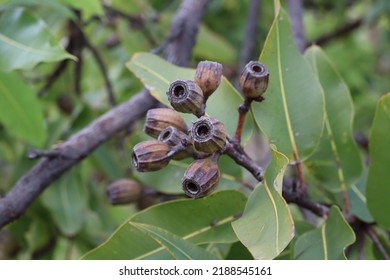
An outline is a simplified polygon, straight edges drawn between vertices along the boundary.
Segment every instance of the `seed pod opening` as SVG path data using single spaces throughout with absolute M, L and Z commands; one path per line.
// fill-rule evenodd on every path
M 194 121 L 191 130 L 191 134 L 196 150 L 207 153 L 212 153 L 221 149 L 225 146 L 227 138 L 227 133 L 222 122 L 214 118 L 206 116 L 204 116 Z
M 217 89 L 220 84 L 222 76 L 222 68 L 223 70 L 222 64 L 216 62 L 208 61 L 200 61 L 196 69 L 195 78 L 194 80 L 199 86 L 202 90 L 206 99 Z
M 177 80 L 172 82 L 167 93 L 169 102 L 175 110 L 185 113 L 191 113 L 199 117 L 204 114 L 204 110 L 203 101 L 204 97 L 201 89 L 195 82 L 188 80 Z
M 217 186 L 219 182 L 220 176 L 220 172 L 218 166 L 218 164 L 208 159 L 203 159 L 201 160 L 197 160 L 190 164 L 182 178 L 182 187 L 186 195 L 193 198 L 197 198 L 205 196 L 212 192 Z
M 160 141 L 154 140 L 150 140 L 148 141 L 144 141 L 135 145 L 133 149 L 132 156 L 132 162 L 137 171 L 142 172 L 156 171 L 161 169 L 166 166 L 169 162 L 172 157 L 168 155 L 171 149 L 169 145 Z
M 127 179 L 120 179 L 113 182 L 107 186 L 106 192 L 107 198 L 110 203 L 114 205 L 121 204 L 126 204 L 131 203 L 136 201 L 140 198 L 142 191 L 141 185 L 134 181 Z
M 257 61 L 250 61 L 245 67 L 240 75 L 239 84 L 243 94 L 246 97 L 257 101 L 261 101 L 264 99 L 262 95 L 266 90 L 268 86 L 269 75 L 269 71 L 264 65 Z
M 170 126 L 166 128 L 159 134 L 158 140 L 167 144 L 172 147 L 176 147 L 181 146 L 185 149 L 174 154 L 173 154 L 172 158 L 178 160 L 179 160 L 192 156 L 193 152 L 193 149 L 191 143 L 189 143 L 190 139 L 189 138 L 186 134 L 172 126 Z
M 148 110 L 146 117 L 144 128 L 145 133 L 152 137 L 157 139 L 162 130 L 163 130 L 170 125 L 187 134 L 188 128 L 182 117 L 175 110 L 168 108 L 156 108 Z

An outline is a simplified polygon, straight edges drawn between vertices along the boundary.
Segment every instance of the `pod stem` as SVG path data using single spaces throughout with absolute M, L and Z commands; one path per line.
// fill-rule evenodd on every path
M 241 143 L 241 138 L 242 132 L 246 117 L 247 113 L 250 109 L 251 104 L 253 100 L 254 99 L 252 99 L 245 97 L 244 102 L 240 105 L 238 109 L 238 113 L 239 113 L 237 126 L 234 138 L 233 137 L 233 141 L 238 142 L 236 143 Z

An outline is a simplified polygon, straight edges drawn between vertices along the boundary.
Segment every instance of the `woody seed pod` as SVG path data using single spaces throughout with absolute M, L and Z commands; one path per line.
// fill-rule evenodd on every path
M 207 98 L 217 89 L 220 84 L 222 76 L 222 66 L 220 63 L 209 61 L 200 61 L 196 69 L 195 78 L 194 80 L 199 86 L 202 90 L 205 98 Z
M 166 128 L 159 134 L 158 140 L 167 144 L 172 147 L 177 147 L 181 145 L 187 146 L 185 149 L 179 152 L 175 153 L 172 157 L 173 159 L 180 160 L 185 158 L 191 156 L 193 151 L 192 146 L 188 141 L 190 141 L 189 137 L 184 133 L 176 128 L 172 126 L 170 126 Z
M 137 201 L 140 197 L 142 192 L 142 187 L 137 182 L 127 179 L 120 179 L 113 182 L 107 186 L 106 192 L 107 198 L 110 203 L 115 205 L 118 204 L 125 204 Z
M 171 149 L 169 145 L 160 141 L 154 140 L 150 140 L 148 141 L 144 141 L 135 145 L 133 149 L 132 156 L 132 162 L 137 171 L 142 172 L 156 171 L 161 169 L 165 167 L 169 162 L 171 158 L 169 154 Z
M 263 99 L 262 95 L 266 90 L 268 85 L 269 75 L 268 69 L 262 64 L 257 61 L 250 61 L 245 67 L 242 72 L 240 76 L 239 82 L 243 95 L 248 98 L 258 101 L 262 101 Z
M 145 123 L 144 128 L 145 133 L 152 137 L 157 139 L 162 130 L 169 126 L 173 126 L 179 130 L 186 133 L 188 129 L 186 124 L 183 119 L 179 114 L 179 113 L 172 109 L 168 108 L 156 108 L 148 110 L 146 115 L 146 119 Z
M 227 132 L 225 131 L 224 124 L 215 118 L 204 116 L 194 121 L 191 130 L 191 134 L 196 150 L 207 153 L 212 153 L 223 148 L 225 145 L 227 138 Z
M 198 117 L 204 114 L 204 110 L 203 101 L 204 97 L 201 89 L 195 82 L 188 80 L 180 80 L 180 79 L 171 83 L 169 89 L 167 93 L 169 102 L 175 110 L 185 113 L 192 113 Z
M 218 164 L 208 159 L 201 159 L 193 162 L 188 168 L 183 176 L 182 181 L 182 186 L 184 191 L 186 195 L 193 198 L 197 198 L 205 196 L 212 192 L 217 186 L 220 178 L 220 174 Z

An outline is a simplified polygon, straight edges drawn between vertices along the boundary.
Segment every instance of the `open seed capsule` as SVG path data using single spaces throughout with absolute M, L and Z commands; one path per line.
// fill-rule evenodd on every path
M 172 158 L 178 160 L 179 160 L 192 156 L 193 152 L 192 144 L 188 142 L 190 141 L 190 139 L 187 134 L 184 133 L 176 128 L 172 126 L 170 126 L 166 128 L 159 134 L 158 140 L 167 144 L 172 147 L 177 147 L 182 146 L 184 149 L 174 154 L 173 154 Z
M 190 164 L 182 178 L 182 186 L 184 191 L 186 195 L 193 198 L 197 198 L 205 196 L 212 192 L 217 186 L 219 182 L 220 176 L 220 172 L 218 166 L 218 164 L 209 159 L 200 159 L 202 160 L 197 160 Z
M 180 80 L 180 79 L 171 83 L 169 89 L 167 93 L 169 102 L 175 110 L 185 113 L 191 113 L 199 117 L 204 114 L 204 110 L 203 101 L 204 97 L 201 89 L 195 82 L 188 80 Z
M 266 90 L 268 86 L 269 75 L 269 71 L 264 65 L 257 61 L 250 61 L 245 67 L 242 72 L 239 79 L 239 84 L 243 94 L 246 97 L 257 101 L 261 101 L 264 99 L 262 95 Z
M 191 130 L 191 134 L 196 150 L 207 153 L 212 153 L 221 149 L 225 146 L 227 138 L 227 134 L 223 123 L 216 119 L 208 116 L 204 116 L 194 121 Z

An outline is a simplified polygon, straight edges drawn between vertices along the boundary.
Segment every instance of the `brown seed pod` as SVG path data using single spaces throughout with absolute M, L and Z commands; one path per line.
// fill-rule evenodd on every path
M 222 122 L 214 118 L 206 116 L 204 116 L 194 121 L 191 130 L 191 134 L 196 150 L 207 153 L 212 153 L 221 149 L 225 146 L 227 138 L 227 133 Z
M 239 84 L 241 88 L 242 92 L 244 96 L 253 100 L 260 101 L 264 99 L 262 95 L 266 90 L 268 85 L 269 75 L 269 71 L 264 65 L 257 61 L 250 61 L 245 67 L 242 72 L 239 79 Z
M 157 139 L 162 130 L 169 126 L 172 126 L 183 132 L 187 133 L 188 129 L 186 124 L 183 119 L 178 112 L 170 108 L 156 108 L 148 110 L 146 115 L 146 119 L 145 123 L 144 128 L 145 133 L 152 137 Z
M 175 110 L 185 113 L 191 113 L 199 117 L 204 114 L 204 107 L 203 102 L 204 98 L 203 93 L 201 89 L 195 82 L 188 80 L 180 80 L 180 79 L 171 83 L 169 89 L 167 93 L 169 102 Z
M 205 98 L 207 98 L 217 89 L 220 84 L 222 76 L 222 64 L 216 62 L 208 61 L 200 61 L 196 69 L 195 78 L 194 80 L 199 86 L 202 90 Z
M 172 126 L 170 126 L 166 128 L 159 134 L 158 140 L 167 144 L 172 147 L 177 147 L 182 146 L 183 150 L 180 151 L 174 154 L 173 154 L 172 158 L 178 160 L 179 160 L 192 156 L 193 152 L 192 144 L 189 142 L 191 141 L 187 134 L 184 133 L 176 128 Z
M 201 159 L 193 162 L 187 169 L 183 176 L 182 181 L 182 186 L 184 191 L 186 195 L 193 198 L 197 198 L 205 196 L 212 192 L 217 186 L 219 182 L 220 176 L 220 170 L 219 172 L 218 164 L 209 159 Z
M 107 198 L 110 203 L 115 205 L 118 204 L 126 204 L 130 203 L 135 202 L 139 199 L 142 193 L 142 186 L 138 183 L 132 180 L 126 179 L 118 179 L 107 186 L 106 192 Z
M 132 154 L 132 162 L 137 171 L 142 172 L 156 171 L 161 169 L 165 167 L 169 162 L 172 157 L 168 154 L 171 150 L 170 146 L 160 141 L 154 140 L 150 140 L 148 141 L 144 141 L 139 143 L 134 146 Z

